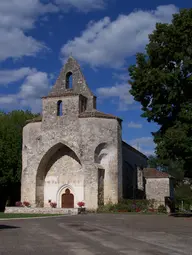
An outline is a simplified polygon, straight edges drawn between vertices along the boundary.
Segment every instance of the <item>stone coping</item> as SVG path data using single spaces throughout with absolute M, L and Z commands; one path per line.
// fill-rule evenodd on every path
M 5 209 L 4 213 L 8 213 L 15 214 L 13 213 L 20 214 L 50 214 L 67 215 L 77 215 L 79 212 L 79 208 L 46 208 L 28 207 L 18 207 L 14 206 L 16 207 L 5 207 Z

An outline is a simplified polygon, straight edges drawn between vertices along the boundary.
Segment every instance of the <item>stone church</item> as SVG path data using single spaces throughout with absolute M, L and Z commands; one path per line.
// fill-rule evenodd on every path
M 96 97 L 89 88 L 77 62 L 73 57 L 69 57 L 54 85 L 48 95 L 42 98 L 42 116 L 28 122 L 23 131 L 22 166 L 21 197 L 21 201 L 29 201 L 33 207 L 50 207 L 50 202 L 56 202 L 58 208 L 72 208 L 77 207 L 77 202 L 84 201 L 87 209 L 95 209 L 99 206 L 109 202 L 116 203 L 122 198 L 134 198 L 141 195 L 145 192 L 144 177 L 142 169 L 147 166 L 147 157 L 129 145 L 122 141 L 122 120 L 115 116 L 98 111 L 96 105 Z M 170 194 L 168 188 L 163 196 Z M 157 185 L 153 180 L 153 188 Z M 165 192 L 164 185 L 161 191 Z M 149 192 L 154 193 L 154 188 Z M 164 176 L 166 180 L 169 178 Z

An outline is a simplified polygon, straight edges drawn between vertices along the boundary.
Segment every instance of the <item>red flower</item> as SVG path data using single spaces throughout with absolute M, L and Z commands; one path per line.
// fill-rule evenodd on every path
M 56 208 L 57 204 L 56 202 L 51 202 L 50 205 L 52 208 Z
M 15 203 L 15 206 L 19 207 L 23 207 L 23 205 L 21 201 L 19 201 Z
M 82 207 L 86 204 L 82 201 L 80 202 L 79 202 L 76 204 L 80 207 Z
M 29 207 L 30 205 L 30 203 L 26 201 L 24 201 L 23 204 L 24 206 Z

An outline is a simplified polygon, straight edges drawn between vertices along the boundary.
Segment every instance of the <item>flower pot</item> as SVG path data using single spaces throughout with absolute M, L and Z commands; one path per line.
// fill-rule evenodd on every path
M 78 214 L 85 214 L 86 212 L 86 208 L 84 207 L 79 207 L 78 210 Z

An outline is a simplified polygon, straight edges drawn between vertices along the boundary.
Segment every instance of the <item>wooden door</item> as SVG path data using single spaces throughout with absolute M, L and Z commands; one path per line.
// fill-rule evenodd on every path
M 62 194 L 62 208 L 74 208 L 74 195 L 70 193 L 70 190 L 68 189 L 66 189 L 64 194 Z

